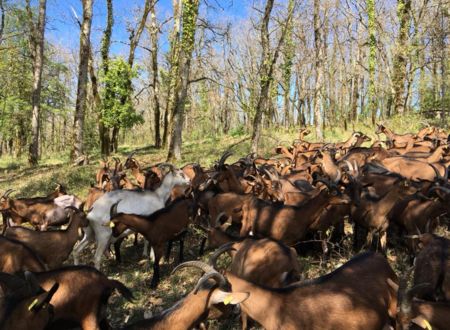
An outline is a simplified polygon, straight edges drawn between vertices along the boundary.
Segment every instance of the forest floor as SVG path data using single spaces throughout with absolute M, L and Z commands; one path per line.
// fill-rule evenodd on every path
M 164 260 L 161 264 L 161 282 L 156 290 L 150 289 L 149 284 L 152 274 L 151 261 L 142 257 L 143 241 L 141 237 L 137 246 L 133 245 L 134 236 L 126 239 L 122 245 L 122 264 L 118 264 L 113 260 L 103 260 L 102 270 L 107 276 L 121 281 L 134 292 L 135 300 L 130 303 L 115 293 L 110 299 L 109 318 L 113 327 L 154 315 L 171 306 L 192 290 L 201 275 L 197 270 L 184 269 L 172 275 L 170 274 L 178 258 L 178 245 L 176 244 L 168 261 Z M 39 166 L 32 168 L 27 167 L 22 159 L 0 158 L 0 193 L 10 188 L 15 190 L 13 196 L 24 197 L 46 195 L 54 189 L 57 183 L 63 184 L 69 192 L 75 194 L 81 198 L 85 198 L 90 184 L 95 181 L 95 173 L 98 166 L 98 157 L 92 157 L 89 165 L 80 167 L 70 165 L 60 158 L 54 157 L 43 160 Z M 186 141 L 183 145 L 183 161 L 177 165 L 198 161 L 203 167 L 208 167 L 223 154 L 225 150 L 231 149 L 234 153 L 229 163 L 249 153 L 249 134 L 238 136 L 224 136 L 193 141 Z M 304 278 L 309 279 L 328 273 L 346 262 L 354 253 L 351 248 L 351 226 L 346 223 L 346 230 L 348 234 L 340 246 L 333 248 L 329 258 L 324 258 L 320 252 L 320 245 L 310 247 L 306 252 L 300 254 L 299 259 L 302 266 Z M 144 166 L 154 164 L 165 160 L 166 152 L 147 146 L 136 146 L 124 145 L 116 156 L 124 160 L 131 151 L 137 151 L 135 156 Z M 265 132 L 262 140 L 262 154 L 273 154 L 272 149 L 280 142 L 287 145 L 297 137 L 297 131 Z M 199 246 L 203 234 L 191 226 L 185 245 L 185 260 L 201 259 L 207 261 L 212 251 L 208 251 L 202 258 L 198 256 Z M 409 266 L 408 257 L 403 248 L 394 242 L 395 249 L 391 246 L 388 250 L 388 259 L 400 277 Z M 225 320 L 209 322 L 210 329 L 240 329 L 238 316 Z M 325 134 L 328 141 L 345 140 L 352 132 L 332 131 Z M 95 247 L 91 245 L 82 256 L 82 262 L 90 265 Z M 372 127 L 358 127 L 357 129 L 375 138 Z M 443 227 L 439 227 L 438 232 L 442 235 L 449 237 L 449 232 Z M 219 265 L 225 266 L 229 261 L 228 257 L 223 256 Z M 66 263 L 71 265 L 73 261 L 71 257 Z M 407 124 L 403 131 L 407 131 L 409 127 Z

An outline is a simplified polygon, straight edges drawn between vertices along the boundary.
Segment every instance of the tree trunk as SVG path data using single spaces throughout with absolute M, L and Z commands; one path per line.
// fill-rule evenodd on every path
M 190 70 L 192 54 L 194 48 L 196 28 L 199 5 L 199 0 L 185 0 L 183 3 L 184 7 L 182 10 L 182 31 L 183 31 L 180 42 L 179 60 L 177 64 L 180 73 L 178 81 L 175 88 L 175 102 L 173 102 L 173 108 L 171 112 L 172 116 L 172 123 L 170 143 L 167 159 L 169 161 L 177 160 L 181 159 L 182 131 L 183 127 L 185 106 L 190 76 Z
M 46 13 L 46 0 L 39 0 L 39 10 L 37 26 L 30 20 L 29 25 L 33 27 L 30 32 L 31 38 L 31 47 L 33 47 L 32 54 L 34 55 L 33 62 L 33 78 L 32 101 L 32 140 L 29 149 L 29 155 L 28 160 L 30 165 L 34 166 L 38 164 L 39 152 L 40 113 L 41 80 L 42 79 L 43 63 L 44 40 Z M 31 19 L 31 10 L 29 4 L 29 0 L 27 0 L 27 7 L 29 19 Z
M 267 0 L 265 8 L 260 31 L 261 33 L 261 42 L 262 54 L 260 68 L 260 92 L 256 107 L 255 116 L 253 122 L 253 129 L 251 141 L 251 152 L 257 153 L 262 127 L 262 122 L 263 112 L 267 110 L 271 83 L 273 79 L 273 71 L 280 52 L 280 50 L 284 43 L 288 28 L 292 19 L 294 7 L 288 7 L 288 14 L 276 47 L 272 55 L 270 51 L 270 38 L 269 27 L 270 17 L 274 4 L 274 0 Z
M 395 58 L 394 57 L 393 72 L 394 98 L 394 113 L 403 114 L 405 110 L 405 90 L 406 74 L 408 46 L 407 44 L 408 34 L 410 26 L 411 0 L 397 0 L 397 13 L 399 20 L 399 33 L 397 41 L 397 46 Z
M 103 75 L 106 76 L 108 72 L 109 68 L 109 51 L 111 43 L 111 39 L 113 24 L 114 26 L 113 5 L 112 0 L 107 0 L 107 23 L 104 31 L 102 40 L 101 45 L 101 49 L 102 67 Z M 105 156 L 109 155 L 111 150 L 110 141 L 110 129 L 104 125 L 102 118 L 102 114 L 103 110 L 101 104 L 98 109 L 98 115 L 99 120 L 98 125 L 100 141 L 101 150 L 101 154 Z M 104 95 L 106 99 L 113 97 L 109 94 L 111 89 L 107 87 L 105 88 L 107 95 Z
M 368 27 L 369 38 L 368 42 L 369 46 L 369 58 L 368 69 L 369 73 L 368 92 L 368 115 L 372 114 L 371 115 L 372 119 L 372 124 L 375 125 L 376 114 L 377 108 L 376 110 L 375 89 L 375 75 L 376 53 L 376 30 L 375 7 L 375 0 L 368 0 L 367 3 Z
M 152 47 L 151 58 L 152 74 L 153 76 L 151 85 L 152 87 L 154 110 L 154 122 L 155 144 L 155 148 L 161 148 L 160 121 L 160 103 L 159 96 L 160 90 L 159 90 L 158 67 L 158 29 L 157 20 L 155 12 L 155 5 L 153 5 L 151 12 L 151 19 L 150 36 Z
M 286 30 L 286 40 L 284 44 L 283 51 L 284 58 L 283 71 L 283 88 L 284 86 L 283 95 L 284 117 L 284 125 L 287 129 L 290 125 L 291 121 L 290 105 L 291 85 L 292 68 L 293 64 L 293 59 L 295 55 L 295 46 L 293 40 L 293 22 L 291 19 Z M 294 0 L 289 0 L 288 5 L 288 12 L 292 12 L 294 7 Z
M 178 62 L 179 64 L 180 41 L 182 13 L 182 0 L 173 0 L 174 24 L 172 31 L 169 38 L 170 43 L 169 62 L 170 67 L 169 68 L 168 82 L 164 118 L 163 146 L 167 146 L 171 127 L 171 113 L 176 96 L 176 88 L 179 71 Z
M 2 44 L 3 38 L 3 34 L 5 23 L 5 16 L 4 4 L 3 0 L 0 0 L 0 9 L 1 13 L 0 20 L 0 45 Z
M 83 10 L 83 20 L 81 24 L 80 35 L 79 66 L 78 64 L 78 75 L 77 96 L 75 108 L 75 113 L 73 131 L 73 148 L 71 154 L 73 160 L 78 158 L 84 155 L 84 123 L 86 107 L 88 74 L 88 67 L 90 47 L 90 37 L 92 17 L 92 10 L 93 0 L 82 0 Z
M 323 140 L 323 135 L 322 131 L 323 119 L 321 112 L 322 104 L 322 95 L 323 59 L 323 52 L 321 32 L 320 11 L 320 0 L 314 0 L 314 11 L 313 15 L 314 27 L 314 37 L 315 57 L 316 55 L 315 64 L 316 78 L 315 82 L 314 97 L 314 122 L 315 126 L 316 136 L 319 141 Z

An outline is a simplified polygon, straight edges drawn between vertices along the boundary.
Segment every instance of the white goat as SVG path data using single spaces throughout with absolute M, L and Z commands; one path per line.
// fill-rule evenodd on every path
M 92 209 L 87 215 L 90 224 L 85 229 L 85 234 L 82 240 L 73 250 L 74 262 L 76 266 L 79 261 L 79 253 L 86 247 L 89 242 L 94 240 L 94 234 L 97 243 L 97 247 L 94 257 L 95 268 L 100 269 L 101 260 L 102 256 L 111 243 L 127 234 L 132 232 L 128 231 L 117 238 L 112 239 L 112 229 L 106 225 L 110 219 L 110 209 L 113 204 L 120 200 L 117 212 L 138 214 L 139 215 L 149 215 L 164 207 L 166 201 L 169 197 L 172 189 L 175 185 L 189 184 L 191 180 L 180 170 L 175 170 L 168 173 L 164 178 L 159 188 L 154 191 L 146 191 L 116 190 L 106 193 L 102 196 L 92 205 Z

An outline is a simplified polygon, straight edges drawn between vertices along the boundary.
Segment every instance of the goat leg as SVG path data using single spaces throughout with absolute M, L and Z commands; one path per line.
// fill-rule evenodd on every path
M 152 289 L 156 289 L 157 285 L 158 286 L 160 279 L 160 265 L 159 265 L 161 257 L 162 256 L 164 247 L 162 247 L 162 251 L 158 246 L 158 248 L 154 248 L 155 254 L 155 259 L 153 265 L 153 274 L 150 286 Z
M 123 237 L 119 239 L 114 243 L 114 248 L 116 262 L 119 263 L 117 264 L 121 263 L 121 250 L 120 252 L 121 245 L 125 237 Z
M 183 262 L 183 258 L 184 242 L 184 235 L 182 235 L 182 238 L 181 236 L 179 243 L 180 241 L 179 248 L 179 254 L 178 263 L 182 263 Z
M 199 252 L 199 256 L 203 256 L 204 255 L 205 247 L 207 239 L 208 238 L 204 237 L 201 242 Z
M 170 240 L 167 242 L 167 246 L 165 256 L 164 258 L 166 263 L 169 263 L 171 251 L 172 249 L 173 242 L 174 241 Z

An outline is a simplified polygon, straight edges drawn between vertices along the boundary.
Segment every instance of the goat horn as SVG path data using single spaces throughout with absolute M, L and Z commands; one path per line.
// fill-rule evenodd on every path
M 173 274 L 179 270 L 183 268 L 192 267 L 199 269 L 206 273 L 218 272 L 212 267 L 212 266 L 205 263 L 206 262 L 198 261 L 187 261 L 177 266 L 172 270 L 171 274 Z
M 217 265 L 216 265 L 218 257 L 225 252 L 229 250 L 237 250 L 233 246 L 235 242 L 230 242 L 226 243 L 217 249 L 209 259 L 209 262 L 208 262 L 213 268 L 217 268 Z
M 435 186 L 431 188 L 430 187 L 429 193 L 430 193 L 435 190 L 441 190 L 447 194 L 450 194 L 450 189 L 446 187 L 442 186 Z
M 0 198 L 6 198 L 15 190 L 13 189 L 8 189 L 8 190 L 4 192 L 3 196 Z
M 406 292 L 404 296 L 401 300 L 400 307 L 401 311 L 405 314 L 407 314 L 411 311 L 411 307 L 412 299 L 417 295 L 422 292 L 430 290 L 433 290 L 432 284 L 428 283 L 422 283 L 413 287 Z
M 70 206 L 66 206 L 65 209 L 70 209 L 75 211 L 76 212 L 81 212 L 81 210 L 72 205 L 68 205 Z
M 354 171 L 352 164 L 347 160 L 343 161 L 347 164 L 349 171 L 353 171 L 352 172 Z
M 438 180 L 443 179 L 443 178 L 440 174 L 440 173 L 436 167 L 435 165 L 434 167 L 434 165 L 430 163 L 429 165 L 430 165 L 435 173 L 436 176 Z
M 224 152 L 224 153 L 219 160 L 218 164 L 219 168 L 223 166 L 225 161 L 226 161 L 226 159 L 230 157 L 233 153 L 230 151 L 228 150 Z
M 131 159 L 136 153 L 138 151 L 134 151 L 132 152 L 128 155 L 127 159 Z
M 211 278 L 215 279 L 218 283 L 220 287 L 226 286 L 227 282 L 224 276 L 215 270 L 212 266 L 200 261 L 188 261 L 181 264 L 174 268 L 171 274 L 173 274 L 181 268 L 192 267 L 199 269 L 206 273 L 205 275 L 201 277 L 196 286 L 193 293 L 197 293 L 200 288 L 205 282 Z
M 112 219 L 117 213 L 117 209 L 118 205 L 121 201 L 122 200 L 118 200 L 117 202 L 111 205 L 110 212 L 110 219 Z
M 210 279 L 212 278 L 213 279 L 218 283 L 219 287 L 223 287 L 226 286 L 227 282 L 227 281 L 223 275 L 216 271 L 213 272 L 209 273 L 208 273 L 201 277 L 196 286 L 194 289 L 194 293 L 195 295 L 198 291 L 203 285 L 206 282 Z
M 265 167 L 264 166 L 263 171 L 269 176 L 270 180 L 274 181 L 276 180 L 273 174 L 274 173 L 272 173 Z
M 160 168 L 166 166 L 166 167 L 170 167 L 171 170 L 174 170 L 175 168 L 175 166 L 174 165 L 169 163 L 164 162 L 162 163 L 157 164 L 157 167 Z

